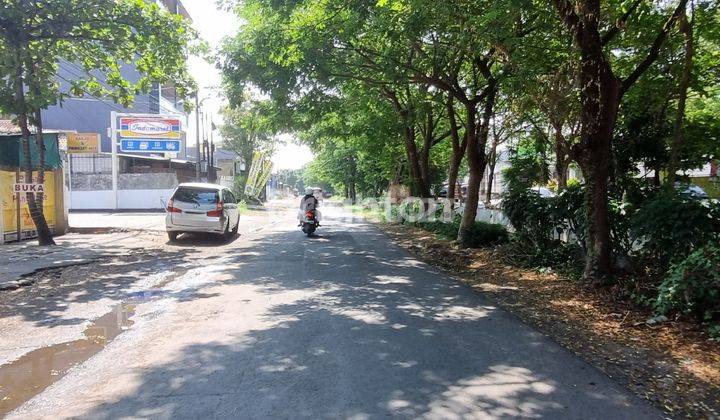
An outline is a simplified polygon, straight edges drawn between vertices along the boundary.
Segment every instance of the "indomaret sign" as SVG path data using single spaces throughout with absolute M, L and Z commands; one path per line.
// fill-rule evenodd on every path
M 119 134 L 121 138 L 163 139 L 182 139 L 182 129 L 181 120 L 174 118 L 158 118 L 136 117 L 122 117 L 120 120 L 120 127 Z
M 183 126 L 182 122 L 184 117 L 179 115 L 140 114 L 120 113 L 111 111 L 109 134 L 111 138 L 112 168 L 112 209 L 118 209 L 118 189 L 119 168 L 118 149 L 123 152 L 132 153 L 177 154 L 182 151 L 184 138 Z
M 158 153 L 174 152 L 175 153 L 179 152 L 181 148 L 181 140 L 183 135 L 181 119 L 175 118 L 152 117 L 121 117 L 119 123 L 120 149 L 125 152 Z

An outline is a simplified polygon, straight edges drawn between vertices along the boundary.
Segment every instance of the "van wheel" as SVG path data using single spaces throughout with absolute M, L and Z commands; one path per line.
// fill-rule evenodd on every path
M 168 237 L 171 243 L 176 241 L 179 234 L 179 232 L 166 232 L 168 233 Z

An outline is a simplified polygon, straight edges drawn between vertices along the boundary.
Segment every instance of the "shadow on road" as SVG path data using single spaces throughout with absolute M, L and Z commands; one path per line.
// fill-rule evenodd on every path
M 167 245 L 175 247 L 187 248 L 206 247 L 218 247 L 230 245 L 242 236 L 239 234 L 232 234 L 229 239 L 219 235 L 196 233 L 183 233 L 174 241 L 170 241 L 166 242 Z
M 624 396 L 607 378 L 466 287 L 387 244 L 387 239 L 373 228 L 353 226 L 353 232 L 333 229 L 310 241 L 296 232 L 268 234 L 228 260 L 225 269 L 229 276 L 222 286 L 253 286 L 272 299 L 257 328 L 226 332 L 235 339 L 232 343 L 215 342 L 187 345 L 174 361 L 142 371 L 132 394 L 106 402 L 84 415 L 89 417 L 152 416 L 271 418 L 372 418 L 389 416 L 450 418 L 483 417 L 649 418 L 656 414 L 644 404 Z M 297 298 L 282 299 L 287 292 Z
M 183 262 L 192 252 L 186 249 L 168 250 L 147 249 L 130 250 L 123 255 L 108 256 L 92 263 L 63 268 L 50 268 L 27 277 L 35 283 L 17 290 L 3 292 L 0 296 L 0 318 L 17 316 L 38 326 L 50 328 L 67 325 L 78 325 L 86 322 L 87 318 L 69 316 L 69 308 L 79 304 L 96 302 L 103 299 L 126 300 L 128 288 L 139 281 L 145 281 L 149 284 L 161 281 L 164 277 L 173 276 L 173 272 L 183 271 L 193 267 L 192 262 Z M 188 291 L 176 294 L 178 298 L 188 299 Z M 73 245 L 64 245 L 67 251 Z M 211 257 L 207 263 L 213 262 Z

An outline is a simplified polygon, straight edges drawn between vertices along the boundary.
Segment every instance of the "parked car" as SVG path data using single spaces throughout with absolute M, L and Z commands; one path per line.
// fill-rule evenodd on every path
M 236 199 L 230 189 L 219 185 L 203 183 L 183 183 L 178 186 L 173 193 L 167 205 L 166 214 L 166 229 L 170 240 L 175 241 L 180 233 L 204 233 L 217 234 L 229 239 L 232 234 L 236 234 L 239 227 L 239 210 Z
M 556 196 L 556 195 L 553 191 L 546 187 L 536 186 L 531 188 L 531 190 L 535 192 L 542 198 L 551 198 Z
M 677 191 L 690 197 L 696 199 L 704 200 L 705 199 L 709 199 L 709 195 L 699 186 L 692 184 L 687 183 L 675 182 L 674 187 Z

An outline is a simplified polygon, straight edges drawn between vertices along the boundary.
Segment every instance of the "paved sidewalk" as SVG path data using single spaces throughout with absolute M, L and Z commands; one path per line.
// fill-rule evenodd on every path
M 70 228 L 82 231 L 55 238 L 57 246 L 39 247 L 36 240 L 7 244 L 0 247 L 0 290 L 13 289 L 26 285 L 28 281 L 22 277 L 41 269 L 51 268 L 82 264 L 111 255 L 123 254 L 130 250 L 148 248 L 148 238 L 156 237 L 159 245 L 165 242 L 165 213 L 139 212 L 80 212 L 69 214 Z M 272 224 L 278 216 L 266 210 L 251 210 L 241 215 L 240 226 L 240 235 L 256 231 Z
M 89 229 L 100 228 L 105 228 L 135 230 L 165 231 L 165 213 L 159 212 L 149 212 L 145 213 L 135 212 L 101 212 L 97 213 L 83 212 L 78 212 L 69 214 L 69 221 L 71 228 Z
M 106 230 L 111 229 L 165 232 L 165 213 L 139 212 L 80 212 L 76 213 L 71 213 L 69 219 L 71 229 L 84 230 Z M 241 214 L 240 221 L 240 231 L 243 232 L 243 227 L 247 227 L 249 232 L 251 226 L 263 225 L 271 222 L 279 216 L 266 209 L 260 208 L 256 209 L 251 209 Z

